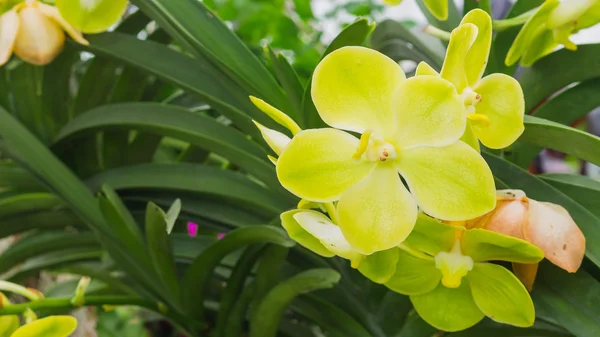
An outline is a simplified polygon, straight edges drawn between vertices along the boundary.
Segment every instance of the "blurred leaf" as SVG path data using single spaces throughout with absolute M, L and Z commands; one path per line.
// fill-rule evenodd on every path
M 315 290 L 333 287 L 340 280 L 340 274 L 333 270 L 329 269 L 313 269 L 299 273 L 287 280 L 280 283 L 269 292 L 261 302 L 257 309 L 256 316 L 262 318 L 253 320 L 250 327 L 250 337 L 276 337 L 279 322 L 283 313 L 294 298 L 301 294 L 307 293 Z
M 295 8 L 296 13 L 305 21 L 306 21 L 313 18 L 313 14 L 311 6 L 311 0 L 293 0 L 293 1 Z
M 292 107 L 294 110 L 285 113 L 294 119 L 302 112 L 302 101 L 304 89 L 296 73 L 285 57 L 280 53 L 276 55 L 270 47 L 266 47 L 275 74 L 285 91 Z
M 27 193 L 0 199 L 0 218 L 5 218 L 21 214 L 43 210 L 49 210 L 56 211 L 66 207 L 62 200 L 54 195 L 49 193 L 42 192 L 40 193 Z
M 171 233 L 176 222 L 180 212 L 181 212 L 181 201 L 180 199 L 176 199 L 170 207 L 165 215 L 166 226 L 166 230 L 167 234 Z
M 282 229 L 269 226 L 251 226 L 253 227 L 240 228 L 230 232 L 222 239 L 212 244 L 201 254 L 196 259 L 186 272 L 181 283 L 182 295 L 182 300 L 189 315 L 196 318 L 203 318 L 203 301 L 213 270 L 220 260 L 228 254 L 244 246 L 256 243 L 272 243 L 288 247 L 292 247 L 295 243 L 288 238 L 286 233 Z
M 254 282 L 254 293 L 251 305 L 250 321 L 253 322 L 262 319 L 258 314 L 259 305 L 264 298 L 273 287 L 279 282 L 281 277 L 282 267 L 290 250 L 286 246 L 270 245 L 264 251 L 257 264 L 256 274 Z
M 600 199 L 600 181 L 589 178 L 585 176 L 570 174 L 545 174 L 540 176 L 541 179 L 553 186 L 586 208 L 600 219 L 600 203 L 598 202 Z

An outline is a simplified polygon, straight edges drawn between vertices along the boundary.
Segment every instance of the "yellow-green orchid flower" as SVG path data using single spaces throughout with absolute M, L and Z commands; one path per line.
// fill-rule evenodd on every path
M 88 43 L 77 30 L 66 21 L 60 14 L 57 8 L 37 1 L 26 1 L 15 6 L 0 16 L 0 31 L 2 35 L 0 42 L 0 66 L 5 64 L 10 58 L 13 52 L 24 61 L 36 65 L 44 65 L 49 63 L 62 51 L 65 40 L 65 32 L 78 43 L 87 45 Z
M 387 282 L 391 278 L 395 271 L 400 251 L 396 248 L 377 252 L 370 255 L 364 255 L 353 248 L 343 235 L 339 227 L 328 217 L 322 213 L 308 209 L 295 209 L 281 214 L 282 225 L 292 239 L 313 252 L 324 257 L 329 257 L 338 256 L 350 260 L 352 267 L 357 269 L 366 277 L 375 282 L 381 284 Z
M 441 76 L 453 83 L 464 102 L 468 121 L 463 140 L 475 148 L 479 149 L 478 139 L 487 147 L 495 149 L 505 148 L 513 143 L 523 132 L 524 98 L 521 86 L 513 77 L 503 74 L 492 74 L 482 78 L 489 57 L 492 35 L 492 24 L 491 17 L 484 10 L 476 9 L 467 13 L 458 27 L 452 31 L 448 49 L 440 75 L 423 61 L 419 64 L 416 71 L 417 75 Z
M 444 224 L 421 214 L 414 230 L 401 247 L 396 272 L 385 285 L 392 290 L 409 296 L 418 314 L 427 322 L 438 329 L 451 332 L 466 329 L 474 325 L 486 316 L 496 321 L 521 327 L 528 327 L 534 323 L 535 315 L 533 303 L 525 287 L 510 271 L 499 265 L 488 263 L 486 261 L 503 261 L 525 263 L 536 263 L 544 257 L 540 249 L 525 241 L 482 229 L 467 229 L 463 227 Z
M 568 212 L 561 206 L 546 202 L 540 202 L 527 197 L 522 190 L 498 190 L 497 195 L 497 205 L 494 211 L 465 223 L 465 226 L 482 228 L 528 241 L 541 249 L 549 261 L 572 274 L 579 269 L 585 254 L 586 241 L 583 234 Z M 514 264 L 514 271 L 530 291 L 532 288 L 538 265 L 530 265 Z
M 55 3 L 61 14 L 69 23 L 79 30 L 85 33 L 99 33 L 105 31 L 117 22 L 124 13 L 128 5 L 128 0 L 56 0 Z
M 21 327 L 14 332 L 10 337 L 69 337 L 77 327 L 77 320 L 71 316 L 50 316 L 45 318 L 34 321 Z
M 277 175 L 283 186 L 302 199 L 319 202 L 337 201 L 338 224 L 344 236 L 354 249 L 366 255 L 395 247 L 405 239 L 413 228 L 417 214 L 417 205 L 425 212 L 438 218 L 450 220 L 462 220 L 479 216 L 493 209 L 495 202 L 494 182 L 490 169 L 480 155 L 466 144 L 458 140 L 464 132 L 466 122 L 464 104 L 451 83 L 439 77 L 421 76 L 408 79 L 398 64 L 379 52 L 364 47 L 344 47 L 333 52 L 324 58 L 315 70 L 312 81 L 312 98 L 322 119 L 333 128 L 313 129 L 298 132 L 282 151 L 277 163 Z M 406 189 L 398 173 L 406 180 L 411 192 Z M 361 133 L 360 139 L 343 130 Z
M 14 331 L 18 329 L 20 325 L 20 321 L 18 316 L 14 315 L 9 315 L 5 316 L 0 316 L 0 337 L 10 337 Z M 9 305 L 12 303 L 8 299 L 4 294 L 0 292 L 0 307 L 4 307 Z
M 439 20 L 443 21 L 447 20 L 448 16 L 448 0 L 423 0 L 424 3 L 433 16 Z M 383 0 L 385 4 L 392 6 L 399 5 L 403 0 Z
M 505 61 L 506 65 L 512 65 L 520 59 L 523 66 L 529 66 L 542 57 L 550 53 L 557 47 L 561 45 L 570 50 L 577 50 L 577 45 L 570 40 L 570 36 L 582 29 L 588 28 L 600 22 L 600 0 L 546 0 L 527 21 L 520 31 L 507 54 Z

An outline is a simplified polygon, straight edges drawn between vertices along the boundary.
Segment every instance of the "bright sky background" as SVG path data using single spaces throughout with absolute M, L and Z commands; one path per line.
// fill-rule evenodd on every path
M 339 27 L 335 20 L 327 19 L 322 17 L 334 8 L 336 4 L 341 4 L 349 2 L 351 0 L 313 0 L 312 3 L 314 13 L 317 18 L 322 18 L 320 22 L 323 26 L 324 34 L 323 39 L 327 42 L 331 41 L 339 32 Z M 426 20 L 419 8 L 415 0 L 404 0 L 399 6 L 388 6 L 381 18 L 377 17 L 377 21 L 381 21 L 384 19 L 396 19 L 394 20 L 408 19 L 425 24 Z M 600 24 L 579 32 L 572 37 L 573 41 L 578 44 L 589 43 L 596 43 L 600 42 Z M 347 18 L 341 17 L 347 21 L 353 20 L 349 14 Z M 456 3 L 462 6 L 462 0 L 455 0 Z

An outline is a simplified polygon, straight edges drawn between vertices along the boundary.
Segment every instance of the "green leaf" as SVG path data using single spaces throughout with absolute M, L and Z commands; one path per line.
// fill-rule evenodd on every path
M 571 125 L 586 115 L 598 106 L 600 106 L 600 97 L 596 94 L 600 89 L 600 79 L 591 79 L 578 84 L 563 91 L 553 96 L 545 103 L 532 113 L 536 117 L 566 125 Z M 524 139 L 526 141 L 519 141 L 513 147 L 511 153 L 507 153 L 507 157 L 513 162 L 524 168 L 529 166 L 530 164 L 545 145 L 537 146 Z M 550 144 L 556 143 L 551 141 Z
M 326 299 L 313 294 L 309 294 L 293 301 L 290 305 L 293 311 L 314 322 L 330 334 L 334 336 L 355 337 L 368 337 L 372 336 L 369 332 L 348 313 L 330 302 Z M 396 306 L 393 310 L 397 310 Z
M 63 201 L 55 195 L 49 193 L 41 192 L 39 193 L 27 193 L 0 199 L 0 218 L 5 218 L 25 213 L 46 210 L 59 210 L 65 207 L 65 205 Z
M 276 78 L 278 79 L 286 93 L 291 106 L 294 110 L 284 112 L 294 119 L 299 114 L 302 112 L 302 102 L 304 90 L 303 86 L 295 71 L 283 54 L 279 53 L 276 55 L 270 47 L 266 47 Z
M 241 257 L 239 258 L 231 272 L 231 276 L 228 278 L 226 287 L 221 294 L 221 299 L 217 316 L 215 331 L 215 336 L 220 337 L 224 336 L 225 331 L 230 323 L 230 315 L 235 305 L 236 300 L 238 300 L 244 289 L 244 286 L 256 262 L 263 253 L 265 252 L 264 245 L 258 244 L 249 247 L 245 249 Z
M 468 280 L 474 300 L 480 310 L 493 320 L 501 323 L 505 323 L 521 327 L 528 327 L 534 324 L 535 314 L 533 303 L 524 285 L 517 279 L 515 275 L 503 267 L 487 263 L 475 263 L 474 268 L 465 276 Z
M 174 227 L 176 221 L 181 211 L 181 201 L 180 199 L 176 199 L 168 210 L 165 216 L 166 226 L 166 230 L 167 234 L 171 233 Z
M 237 36 L 201 2 L 193 0 L 181 0 L 176 3 L 169 0 L 135 0 L 131 1 L 153 19 L 186 49 L 199 58 L 208 60 L 241 86 L 251 95 L 266 98 L 277 107 L 283 110 L 288 110 L 288 104 L 282 91 L 275 80 L 264 66 Z
M 257 316 L 259 305 L 272 288 L 276 286 L 280 281 L 283 265 L 285 262 L 289 252 L 289 248 L 285 246 L 275 245 L 269 245 L 264 251 L 257 264 L 256 275 L 254 285 L 254 293 L 250 308 L 250 321 L 262 320 L 262 316 Z
M 574 274 L 570 274 L 546 262 L 541 264 L 532 295 L 538 316 L 550 319 L 577 336 L 595 336 L 600 334 L 600 285 L 598 281 L 582 270 Z
M 364 260 L 360 262 L 358 269 L 365 277 L 376 283 L 382 284 L 388 282 L 393 276 L 397 268 L 397 264 L 399 257 L 400 251 L 397 247 L 392 249 L 376 252 L 370 255 L 366 256 Z
M 587 209 L 597 217 L 600 218 L 600 205 L 598 201 L 600 197 L 600 181 L 585 176 L 572 174 L 545 174 L 539 176 L 543 181 L 551 185 L 559 190 Z
M 270 186 L 280 186 L 276 178 L 273 166 L 266 159 L 266 153 L 255 143 L 250 140 L 242 133 L 230 127 L 224 125 L 211 118 L 191 113 L 185 109 L 175 106 L 170 106 L 157 103 L 124 103 L 126 104 L 107 105 L 91 110 L 75 119 L 62 129 L 56 140 L 55 147 L 60 148 L 68 146 L 82 136 L 102 131 L 133 129 L 146 133 L 150 133 L 182 140 L 223 156 L 259 178 Z
M 132 246 L 132 251 L 139 250 L 143 250 L 143 236 L 139 226 L 127 208 L 123 203 L 118 194 L 108 185 L 104 184 L 101 188 L 101 193 L 98 197 L 101 210 L 108 221 L 112 231 L 116 233 L 118 237 L 122 238 L 122 241 L 126 243 L 135 243 L 136 245 Z
M 369 34 L 374 30 L 374 24 L 369 24 L 367 19 L 359 19 L 344 29 L 331 43 L 321 57 L 321 60 L 323 58 L 333 51 L 346 46 L 362 46 Z M 326 126 L 319 116 L 311 97 L 311 84 L 309 82 L 304 91 L 302 106 L 302 115 L 300 116 L 301 124 L 309 128 L 314 128 Z
M 468 282 L 463 281 L 458 288 L 447 288 L 440 283 L 433 291 L 420 295 L 414 295 L 410 297 L 416 311 L 426 322 L 439 329 L 450 332 L 462 330 L 466 329 L 474 325 L 485 317 L 484 313 L 478 308 L 474 301 Z
M 179 295 L 179 282 L 176 274 L 172 248 L 170 239 L 167 232 L 167 219 L 164 211 L 152 203 L 148 203 L 146 211 L 146 239 L 148 248 L 148 252 L 151 258 L 156 274 L 165 286 L 168 293 L 163 295 L 165 297 L 173 297 L 177 298 Z
M 243 333 L 244 324 L 246 320 L 247 309 L 252 299 L 254 291 L 254 283 L 250 282 L 243 290 L 238 297 L 231 311 L 224 333 L 223 337 L 240 337 Z
M 517 166 L 489 153 L 483 153 L 484 157 L 490 166 L 495 176 L 512 189 L 521 189 L 527 192 L 527 196 L 536 200 L 550 202 L 560 205 L 567 209 L 574 220 L 578 225 L 586 238 L 586 256 L 595 264 L 600 266 L 600 230 L 600 218 L 597 217 L 578 203 L 547 183 L 523 170 Z
M 181 283 L 182 295 L 182 301 L 190 317 L 203 317 L 203 299 L 206 293 L 213 270 L 222 258 L 234 251 L 244 246 L 255 243 L 272 243 L 287 247 L 293 246 L 294 242 L 289 239 L 283 230 L 270 226 L 251 226 L 253 227 L 240 228 L 230 232 L 222 239 L 212 244 L 198 256 L 187 270 Z
M 571 83 L 583 81 L 600 76 L 600 61 L 596 56 L 600 51 L 600 44 L 587 44 L 578 46 L 578 51 L 574 53 L 566 49 L 562 49 L 547 56 L 539 60 L 529 68 L 525 69 L 519 78 L 521 84 L 524 92 L 526 104 L 526 111 L 531 111 L 540 103 L 555 92 Z M 561 69 L 559 74 L 553 69 Z
M 226 199 L 235 202 L 242 207 L 254 209 L 263 213 L 274 216 L 292 205 L 288 200 L 283 200 L 280 196 L 252 181 L 242 174 L 213 167 L 201 165 L 187 164 L 142 164 L 140 165 L 123 167 L 102 173 L 90 179 L 87 183 L 93 191 L 97 191 L 102 184 L 107 184 L 117 190 L 128 189 L 164 189 L 198 193 Z
M 68 337 L 75 329 L 77 325 L 77 321 L 74 317 L 68 316 L 51 316 L 46 318 L 40 319 L 23 326 L 13 333 L 11 337 Z
M 7 218 L 2 220 L 2 226 L 0 226 L 0 238 L 4 238 L 8 236 L 24 232 L 35 229 L 41 230 L 46 229 L 61 229 L 70 227 L 79 228 L 84 228 L 85 226 L 81 219 L 68 210 L 57 211 L 55 210 L 49 210 L 47 211 L 30 212 L 18 216 Z
M 340 280 L 340 274 L 330 269 L 312 269 L 298 274 L 283 282 L 274 287 L 261 302 L 257 310 L 256 317 L 260 317 L 260 320 L 255 320 L 251 323 L 249 337 L 275 337 L 281 316 L 292 300 L 299 295 L 320 289 L 331 288 Z
M 433 259 L 429 260 L 424 260 L 413 256 L 403 250 L 400 250 L 399 257 L 395 270 L 395 274 L 384 285 L 395 292 L 407 295 L 417 295 L 429 292 L 434 290 L 440 282 L 442 275 L 440 271 L 435 266 Z
M 472 257 L 475 262 L 484 261 L 503 261 L 532 264 L 538 262 L 544 258 L 544 254 L 541 249 L 526 241 L 497 233 L 488 230 L 475 228 L 475 229 L 466 230 L 461 240 L 461 249 L 463 254 Z
M 23 168 L 11 162 L 4 162 L 0 162 L 0 186 L 7 188 L 15 189 L 21 191 L 43 191 L 46 190 L 42 187 L 37 179 Z
M 592 134 L 554 122 L 531 116 L 525 116 L 525 131 L 519 139 L 520 142 L 524 142 L 541 147 L 545 147 L 566 153 L 595 164 L 600 165 L 600 153 L 594 150 L 600 146 L 600 138 Z

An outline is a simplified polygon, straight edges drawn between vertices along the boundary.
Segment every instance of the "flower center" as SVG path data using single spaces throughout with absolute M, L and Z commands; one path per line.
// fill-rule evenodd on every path
M 489 119 L 486 115 L 476 113 L 476 105 L 482 101 L 482 96 L 474 91 L 470 87 L 466 87 L 463 91 L 461 95 L 468 113 L 467 117 L 471 122 L 474 125 L 482 127 L 487 127 L 490 123 Z
M 366 130 L 361 136 L 359 145 L 353 156 L 354 160 L 360 160 L 363 156 L 370 161 L 378 161 L 383 162 L 395 159 L 397 155 L 395 147 L 383 139 L 383 138 L 373 134 L 372 130 Z
M 442 273 L 442 284 L 448 288 L 457 288 L 460 286 L 462 279 L 473 267 L 473 261 L 471 257 L 463 255 L 460 248 L 460 240 L 457 239 L 454 244 L 450 252 L 439 252 L 435 257 L 435 265 Z

